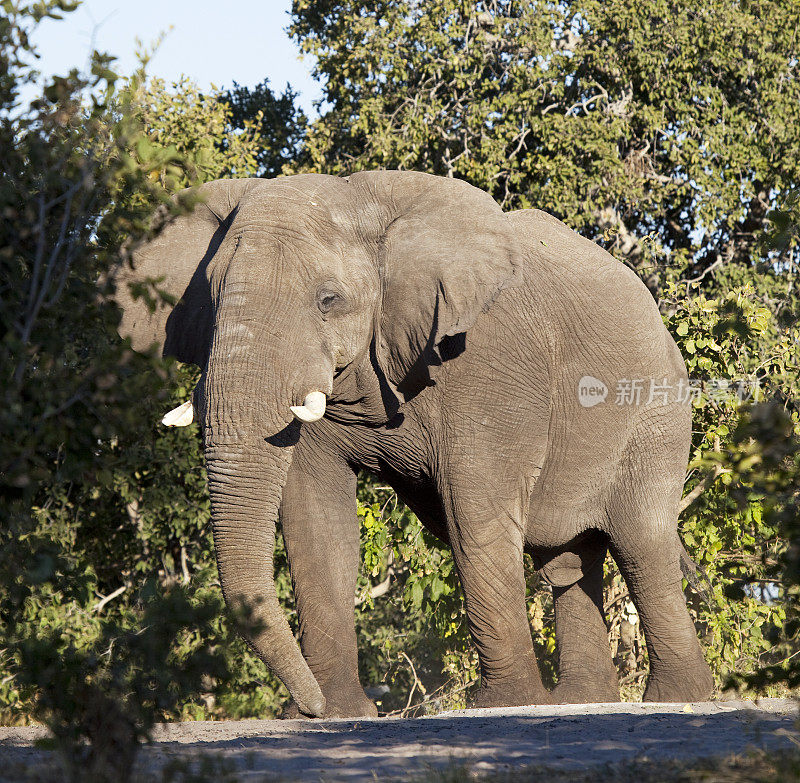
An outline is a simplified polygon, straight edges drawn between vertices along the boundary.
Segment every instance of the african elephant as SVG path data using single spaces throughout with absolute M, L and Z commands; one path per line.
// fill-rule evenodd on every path
M 624 575 L 641 619 L 649 653 L 648 700 L 685 701 L 707 698 L 713 685 L 682 595 L 676 518 L 689 450 L 690 408 L 676 390 L 686 387 L 686 368 L 648 290 L 626 266 L 543 211 L 504 213 L 489 195 L 461 181 L 413 172 L 373 171 L 342 178 L 320 175 L 214 181 L 199 188 L 205 203 L 171 223 L 119 270 L 117 296 L 123 312 L 120 330 L 136 350 L 151 347 L 203 368 L 193 401 L 203 434 L 220 580 L 227 603 L 254 605 L 263 628 L 248 641 L 287 687 L 298 712 L 310 716 L 376 715 L 358 679 L 353 609 L 360 540 L 355 510 L 356 471 L 366 469 L 389 483 L 429 529 L 452 547 L 482 674 L 475 706 L 619 700 L 617 679 L 609 648 L 602 601 L 602 563 L 608 548 Z M 554 593 L 561 678 L 552 696 L 542 687 L 524 603 L 523 552 L 529 552 Z M 277 516 L 281 517 L 299 616 L 301 650 L 279 608 L 274 587 L 273 550 Z M 152 312 L 129 292 L 128 281 L 155 278 L 179 303 Z M 639 399 L 615 400 L 613 388 L 639 382 Z

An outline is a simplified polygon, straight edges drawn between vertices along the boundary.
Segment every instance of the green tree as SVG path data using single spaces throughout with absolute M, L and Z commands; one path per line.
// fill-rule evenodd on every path
M 253 119 L 237 114 L 227 98 L 228 94 L 218 90 L 203 92 L 185 76 L 169 86 L 161 79 L 153 78 L 139 86 L 133 98 L 137 118 L 141 122 L 149 144 L 156 149 L 173 150 L 187 166 L 188 174 L 181 179 L 170 182 L 168 186 L 171 191 L 223 177 L 255 177 L 265 155 L 276 154 L 275 146 L 262 135 L 263 128 Z
M 234 81 L 233 86 L 221 96 L 231 107 L 230 121 L 233 128 L 244 130 L 251 126 L 255 127 L 264 142 L 257 153 L 258 177 L 275 177 L 283 173 L 284 166 L 296 162 L 300 156 L 307 120 L 303 112 L 296 105 L 297 93 L 287 84 L 284 92 L 278 95 L 269 87 L 269 79 L 265 79 L 253 88 L 240 85 Z
M 772 312 L 761 304 L 751 285 L 711 298 L 702 293 L 689 298 L 674 289 L 666 294 L 674 297 L 671 316 L 666 320 L 684 356 L 691 376 L 700 388 L 694 411 L 694 439 L 681 524 L 682 537 L 704 571 L 706 599 L 691 601 L 706 643 L 707 659 L 723 684 L 730 675 L 751 672 L 776 660 L 774 641 L 786 619 L 785 594 L 773 594 L 779 581 L 776 568 L 786 547 L 786 532 L 775 513 L 788 499 L 766 490 L 764 470 L 775 476 L 781 460 L 770 457 L 771 467 L 760 464 L 759 452 L 765 447 L 766 421 L 772 421 L 777 426 L 770 438 L 786 439 L 799 424 L 780 401 L 797 400 L 800 393 L 797 341 L 800 335 L 796 327 L 782 333 Z M 775 409 L 780 408 L 783 414 L 776 418 Z

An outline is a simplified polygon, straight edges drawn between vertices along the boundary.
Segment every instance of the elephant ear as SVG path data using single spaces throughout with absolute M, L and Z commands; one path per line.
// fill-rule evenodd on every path
M 432 383 L 430 368 L 442 363 L 446 339 L 467 331 L 503 289 L 516 284 L 521 273 L 521 252 L 506 216 L 490 195 L 462 181 L 417 172 L 383 171 L 350 175 L 350 184 L 368 190 L 382 215 L 383 233 L 378 237 L 383 295 L 375 329 L 374 358 L 392 390 L 403 403 Z
M 122 318 L 118 330 L 122 337 L 130 337 L 132 346 L 136 351 L 145 351 L 155 347 L 159 354 L 202 366 L 205 361 L 213 323 L 212 306 L 206 268 L 224 238 L 239 204 L 246 194 L 264 180 L 256 179 L 234 179 L 209 182 L 195 189 L 197 199 L 193 209 L 186 214 L 171 217 L 165 207 L 161 208 L 153 218 L 153 226 L 163 226 L 152 239 L 124 254 L 114 277 L 116 289 L 115 298 L 122 310 Z M 187 189 L 175 195 L 174 200 L 184 199 L 193 192 Z M 167 297 L 153 296 L 152 285 Z

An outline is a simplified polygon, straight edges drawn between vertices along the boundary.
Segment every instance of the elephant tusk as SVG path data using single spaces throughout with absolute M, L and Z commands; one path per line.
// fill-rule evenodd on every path
M 319 391 L 314 391 L 307 394 L 302 405 L 296 406 L 290 406 L 290 410 L 298 421 L 309 423 L 317 421 L 324 416 L 326 408 L 326 398 L 325 394 Z
M 161 423 L 166 426 L 171 426 L 180 427 L 187 426 L 192 423 L 194 417 L 194 413 L 192 401 L 188 401 L 167 413 L 163 418 Z

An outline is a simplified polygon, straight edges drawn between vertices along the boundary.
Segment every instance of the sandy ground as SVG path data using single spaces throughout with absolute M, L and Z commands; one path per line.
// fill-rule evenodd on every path
M 798 747 L 797 706 L 792 700 L 764 699 L 756 702 L 726 701 L 682 705 L 668 704 L 596 704 L 457 711 L 418 719 L 333 720 L 324 722 L 261 720 L 167 724 L 158 727 L 153 743 L 142 751 L 136 766 L 145 778 L 155 777 L 169 760 L 195 761 L 208 754 L 226 758 L 227 765 L 238 770 L 237 780 L 360 781 L 402 779 L 456 763 L 476 772 L 503 771 L 527 765 L 581 769 L 633 759 L 686 759 L 724 755 L 753 748 Z M 52 762 L 51 753 L 34 747 L 34 741 L 47 735 L 41 728 L 0 728 L 0 781 L 17 780 L 23 770 Z

